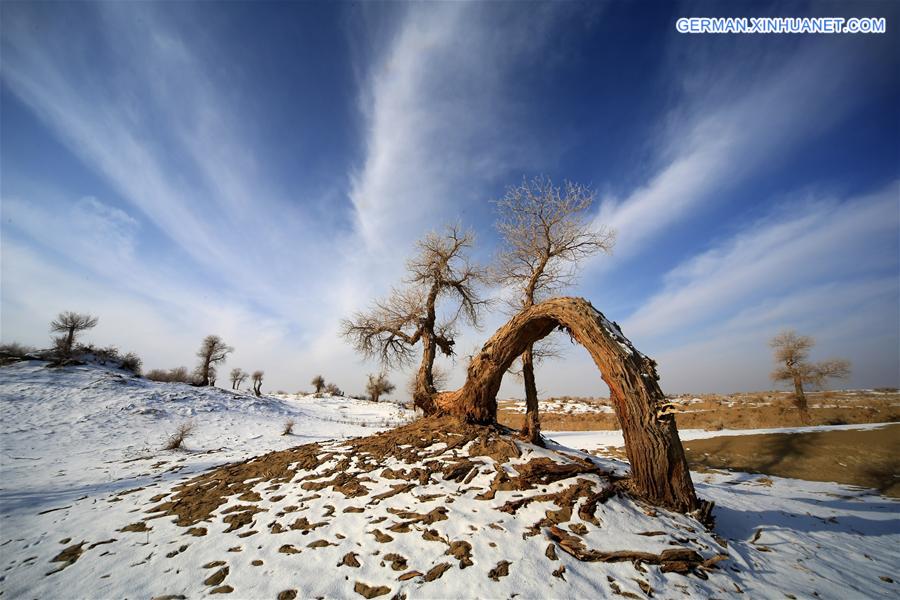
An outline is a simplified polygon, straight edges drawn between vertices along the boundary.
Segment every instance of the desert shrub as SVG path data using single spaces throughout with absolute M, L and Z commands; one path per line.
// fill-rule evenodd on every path
M 5 365 L 27 359 L 31 355 L 38 352 L 35 348 L 14 342 L 0 345 L 0 365 Z
M 129 371 L 137 376 L 141 376 L 142 370 L 142 359 L 133 352 L 128 352 L 122 358 L 120 364 L 120 368 Z
M 282 434 L 283 436 L 292 435 L 293 431 L 292 432 L 293 426 L 297 423 L 295 423 L 294 419 L 289 418 L 284 422 Z
M 336 384 L 330 383 L 325 386 L 325 392 L 330 395 L 335 396 L 344 396 L 343 392 Z
M 179 425 L 174 432 L 168 439 L 164 449 L 167 450 L 172 450 L 181 449 L 184 440 L 192 434 L 195 427 L 194 423 L 190 420 Z
M 164 382 L 168 381 L 168 373 L 165 369 L 152 369 L 146 373 L 145 377 L 149 380 L 159 382 Z
M 193 383 L 194 380 L 187 368 L 182 366 L 170 369 L 171 370 L 157 369 L 150 370 L 146 375 L 146 379 L 159 382 L 176 383 Z
M 24 358 L 28 355 L 37 352 L 36 348 L 15 342 L 11 342 L 4 344 L 0 344 L 0 355 L 20 358 Z

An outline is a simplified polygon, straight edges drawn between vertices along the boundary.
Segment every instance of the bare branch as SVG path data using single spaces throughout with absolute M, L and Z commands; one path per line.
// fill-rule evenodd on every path
M 772 380 L 778 382 L 791 382 L 816 386 L 821 386 L 828 378 L 845 378 L 849 376 L 851 368 L 850 362 L 842 359 L 832 359 L 816 363 L 807 362 L 811 349 L 815 343 L 813 338 L 809 336 L 799 335 L 793 330 L 786 330 L 781 332 L 770 341 L 770 345 L 774 350 L 774 357 L 779 366 L 770 375 Z
M 424 305 L 421 292 L 416 289 L 395 289 L 387 299 L 376 302 L 368 312 L 355 314 L 353 319 L 342 321 L 342 335 L 349 340 L 360 353 L 369 358 L 377 358 L 385 367 L 409 364 L 414 355 L 413 347 L 421 336 Z
M 407 262 L 408 275 L 405 288 L 393 290 L 387 299 L 375 303 L 371 309 L 342 322 L 342 334 L 366 357 L 379 359 L 384 368 L 407 364 L 412 360 L 416 343 L 422 342 L 422 360 L 417 376 L 415 399 L 417 405 L 427 413 L 435 410 L 431 398 L 436 391 L 433 381 L 433 362 L 438 350 L 446 356 L 453 356 L 457 323 L 462 320 L 477 327 L 482 314 L 491 302 L 481 297 L 479 288 L 487 279 L 487 271 L 469 261 L 466 252 L 473 244 L 472 232 L 462 232 L 459 226 L 450 226 L 443 233 L 431 232 L 418 242 L 418 253 Z M 438 320 L 438 304 L 449 300 L 452 307 L 449 311 L 442 311 Z
M 599 252 L 611 253 L 615 240 L 615 233 L 606 227 L 594 227 L 586 216 L 594 197 L 594 192 L 586 186 L 566 181 L 561 188 L 554 185 L 548 177 L 537 177 L 530 181 L 524 179 L 520 185 L 509 187 L 504 197 L 496 201 L 499 217 L 496 226 L 507 247 L 499 254 L 493 278 L 499 284 L 512 287 L 520 293 L 520 297 L 513 301 L 514 310 L 542 300 L 575 283 L 578 261 Z

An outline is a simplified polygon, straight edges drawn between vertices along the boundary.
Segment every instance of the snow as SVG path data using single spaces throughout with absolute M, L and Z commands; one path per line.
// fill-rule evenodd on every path
M 564 414 L 581 414 L 604 413 L 611 414 L 614 412 L 611 406 L 607 405 L 595 400 L 576 398 L 550 398 L 541 402 L 541 410 L 544 412 L 550 412 Z M 499 408 L 515 413 L 526 413 L 526 408 L 524 400 L 501 400 L 498 404 Z
M 556 563 L 545 558 L 546 537 L 523 535 L 554 504 L 536 501 L 512 515 L 495 510 L 522 492 L 498 492 L 494 500 L 476 500 L 473 489 L 488 486 L 494 474 L 492 459 L 465 485 L 438 479 L 380 502 L 323 491 L 313 494 L 295 482 L 259 482 L 252 488 L 264 498 L 252 505 L 266 511 L 250 537 L 238 537 L 243 530 L 225 533 L 220 515 L 230 507 L 246 503 L 231 497 L 208 523 L 209 535 L 193 538 L 169 518 L 150 519 L 147 533 L 119 532 L 123 526 L 144 519 L 151 499 L 204 469 L 317 440 L 336 455 L 314 469 L 319 474 L 336 465 L 347 449 L 340 441 L 408 421 L 413 415 L 394 404 L 311 396 L 255 397 L 225 390 L 153 383 L 93 365 L 50 370 L 41 362 L 28 362 L 0 368 L 0 400 L 3 412 L 0 505 L 0 589 L 5 597 L 97 598 L 207 595 L 211 588 L 202 581 L 222 567 L 203 568 L 213 561 L 224 561 L 230 570 L 225 580 L 237 598 L 273 598 L 284 589 L 298 589 L 300 597 L 361 597 L 353 591 L 356 581 L 385 586 L 408 597 L 612 597 L 611 578 L 623 592 L 646 598 L 640 584 L 652 586 L 658 597 L 721 597 L 743 591 L 747 597 L 847 598 L 897 596 L 897 585 L 881 578 L 894 575 L 900 560 L 900 522 L 895 501 L 838 485 L 733 473 L 692 474 L 700 496 L 716 501 L 717 538 L 688 516 L 651 510 L 625 496 L 614 496 L 596 509 L 600 526 L 589 525 L 583 540 L 591 549 L 657 551 L 689 543 L 707 557 L 723 552 L 729 556 L 705 579 L 662 572 L 649 564 L 580 562 L 560 550 Z M 446 538 L 471 543 L 473 565 L 462 571 L 440 542 L 424 541 L 418 533 L 396 534 L 389 545 L 375 542 L 372 530 L 386 531 L 400 509 L 424 513 L 443 506 L 451 518 L 429 525 Z M 293 505 L 312 522 L 329 521 L 307 535 L 293 530 L 273 536 L 265 529 L 274 517 Z M 403 582 L 383 561 L 387 552 L 399 553 L 409 561 L 409 568 L 424 572 L 443 561 L 453 564 L 444 576 L 427 583 L 420 576 Z M 615 432 L 552 432 L 553 439 L 575 448 L 609 445 Z M 185 451 L 160 451 L 167 434 L 188 418 L 198 426 Z M 559 458 L 556 445 L 544 450 L 521 442 L 522 456 L 502 465 L 507 470 L 538 457 Z M 65 548 L 84 540 L 94 545 L 75 562 L 54 573 L 63 563 L 49 561 Z M 399 481 L 378 478 L 366 483 L 372 496 L 391 489 Z M 501 560 L 510 560 L 509 575 L 493 582 L 486 574 Z M 349 550 L 358 553 L 360 568 L 336 567 Z M 614 459 L 593 459 L 606 468 L 624 471 L 627 465 Z M 380 467 L 399 469 L 411 466 L 388 457 Z M 287 418 L 295 419 L 294 436 L 280 435 Z M 565 481 L 538 487 L 537 493 L 560 491 Z M 603 486 L 604 477 L 588 473 L 578 477 Z M 565 566 L 565 581 L 549 574 L 561 564 Z M 335 546 L 308 548 L 314 540 L 326 540 Z M 299 554 L 278 552 L 286 543 L 297 547 Z M 427 448 L 440 459 L 443 445 Z M 342 512 L 363 505 L 364 513 Z M 736 432 L 696 432 L 719 436 Z M 659 530 L 660 536 L 639 535 Z
M 869 424 L 826 425 L 784 428 L 719 430 L 687 429 L 679 430 L 679 436 L 682 441 L 686 441 L 728 436 L 734 436 L 787 433 L 798 433 L 847 430 L 874 430 L 894 423 L 867 423 Z M 624 447 L 624 438 L 621 430 L 595 430 L 593 431 L 545 431 L 545 435 L 563 445 L 588 451 L 609 447 Z

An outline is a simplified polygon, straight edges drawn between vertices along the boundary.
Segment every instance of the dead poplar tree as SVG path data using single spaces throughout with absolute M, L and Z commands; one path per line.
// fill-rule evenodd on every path
M 239 368 L 233 368 L 230 373 L 230 380 L 232 384 L 232 390 L 239 390 L 240 387 L 247 378 L 249 376 L 246 372 Z
M 618 325 L 608 320 L 586 300 L 581 298 L 559 297 L 543 301 L 516 314 L 489 339 L 469 363 L 466 380 L 462 388 L 437 395 L 434 400 L 437 412 L 452 414 L 476 423 L 495 423 L 497 412 L 496 396 L 504 375 L 511 365 L 527 348 L 559 328 L 566 330 L 592 357 L 610 391 L 612 404 L 622 428 L 626 452 L 631 468 L 631 488 L 639 496 L 654 504 L 685 512 L 695 511 L 703 506 L 695 492 L 671 407 L 659 386 L 655 362 L 638 351 L 624 335 Z
M 222 362 L 226 359 L 228 354 L 234 351 L 234 347 L 228 346 L 218 335 L 208 335 L 204 339 L 197 353 L 197 357 L 201 360 L 196 369 L 197 383 L 198 386 L 209 386 L 211 379 L 213 379 L 211 370 L 214 369 L 215 365 Z
M 508 188 L 504 197 L 496 202 L 499 217 L 496 226 L 504 241 L 495 269 L 495 281 L 513 290 L 514 295 L 509 301 L 511 312 L 515 313 L 553 296 L 574 283 L 579 261 L 600 252 L 611 252 L 616 236 L 611 230 L 593 224 L 587 214 L 595 194 L 589 187 L 566 181 L 560 187 L 544 176 Z M 535 359 L 554 355 L 553 348 L 544 341 L 538 345 L 529 345 L 521 356 L 521 373 L 525 387 L 526 411 L 522 434 L 533 443 L 541 443 L 537 390 L 534 372 Z
M 849 361 L 841 359 L 833 359 L 816 363 L 807 362 L 810 350 L 816 344 L 811 336 L 798 335 L 794 330 L 786 330 L 781 332 L 769 342 L 774 351 L 774 357 L 779 366 L 769 375 L 774 382 L 788 382 L 794 385 L 794 401 L 804 424 L 808 424 L 810 420 L 807 400 L 804 391 L 804 384 L 820 386 L 829 378 L 844 378 L 849 376 L 851 366 Z
M 434 413 L 433 397 L 435 393 L 433 369 L 437 351 L 447 356 L 453 355 L 457 323 L 462 321 L 477 327 L 482 311 L 489 303 L 479 295 L 478 286 L 486 280 L 485 270 L 471 263 L 466 254 L 473 242 L 473 234 L 461 232 L 458 226 L 450 226 L 441 234 L 433 232 L 418 242 L 419 253 L 408 262 L 406 286 L 393 291 L 387 298 L 375 302 L 371 309 L 342 322 L 342 334 L 365 356 L 379 359 L 384 368 L 408 363 L 413 359 L 415 346 L 420 343 L 422 347 L 422 357 L 416 380 L 414 404 L 426 414 Z M 438 312 L 443 300 L 455 308 L 449 311 Z
M 368 374 L 368 382 L 366 388 L 366 392 L 369 396 L 372 402 L 378 402 L 383 394 L 389 394 L 393 392 L 396 386 L 389 381 L 384 373 L 376 375 L 372 374 Z
M 76 313 L 71 311 L 66 311 L 59 314 L 50 324 L 50 330 L 55 333 L 63 334 L 54 339 L 56 347 L 62 355 L 68 357 L 71 353 L 76 339 L 79 333 L 96 326 L 98 322 L 98 318 L 87 314 Z
M 258 397 L 261 395 L 261 387 L 264 375 L 264 371 L 258 370 L 253 372 L 251 376 L 251 381 L 253 393 Z
M 326 381 L 322 375 L 316 375 L 311 382 L 315 389 L 315 395 L 319 396 L 324 389 L 326 385 Z

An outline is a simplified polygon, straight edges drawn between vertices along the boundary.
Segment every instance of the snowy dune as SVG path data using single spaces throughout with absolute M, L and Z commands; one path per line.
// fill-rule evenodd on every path
M 449 437 L 412 452 L 410 444 L 386 445 L 378 458 L 344 440 L 408 421 L 412 415 L 395 405 L 328 397 L 255 397 L 223 390 L 147 382 L 110 369 L 88 366 L 51 370 L 36 361 L 0 368 L 0 397 L 3 413 L 0 507 L 0 586 L 4 597 L 198 597 L 215 591 L 239 598 L 272 598 L 294 589 L 300 597 L 355 597 L 402 594 L 408 597 L 613 597 L 617 592 L 639 598 L 720 597 L 743 591 L 751 598 L 836 598 L 893 596 L 900 590 L 891 578 L 900 562 L 900 521 L 897 502 L 844 486 L 730 473 L 693 473 L 700 496 L 717 502 L 715 536 L 688 517 L 648 508 L 616 493 L 583 514 L 584 499 L 569 513 L 548 498 L 580 485 L 591 490 L 609 490 L 608 472 L 625 472 L 628 465 L 611 459 L 596 459 L 554 444 L 547 450 L 516 442 L 509 457 L 474 449 L 474 440 L 453 449 Z M 146 510 L 170 503 L 188 477 L 208 468 L 319 441 L 278 466 L 263 459 L 255 476 L 231 475 L 242 495 L 225 497 L 209 513 L 186 514 L 184 504 L 153 515 Z M 582 562 L 564 549 L 549 526 L 533 527 L 553 511 L 563 533 L 600 552 L 629 551 L 658 555 L 675 547 L 695 550 L 703 560 L 726 560 L 682 575 L 645 562 Z M 538 458 L 581 467 L 577 476 L 528 489 L 488 492 L 501 472 L 513 477 Z M 189 418 L 198 426 L 185 451 L 160 451 L 167 435 Z M 554 440 L 576 448 L 615 443 L 552 433 Z M 416 469 L 430 472 L 425 483 L 403 480 Z M 295 419 L 294 436 L 279 435 L 287 418 Z M 471 461 L 469 474 L 445 468 Z M 345 482 L 342 492 L 330 484 L 333 478 Z M 578 436 L 605 435 L 616 432 L 578 432 Z M 525 501 L 512 515 L 509 505 Z

